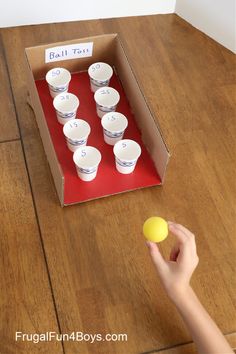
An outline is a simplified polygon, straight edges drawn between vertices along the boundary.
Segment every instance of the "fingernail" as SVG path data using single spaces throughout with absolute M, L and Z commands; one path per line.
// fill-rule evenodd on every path
M 145 242 L 147 247 L 150 248 L 150 243 L 151 242 L 147 241 Z

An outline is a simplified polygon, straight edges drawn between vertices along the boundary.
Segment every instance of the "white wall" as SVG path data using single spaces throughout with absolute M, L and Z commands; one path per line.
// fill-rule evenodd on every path
M 16 26 L 21 25 L 47 23 L 70 21 L 90 19 L 143 15 L 163 13 L 174 13 L 175 5 L 176 0 L 62 0 L 0 0 L 0 27 Z
M 92 19 L 129 16 L 168 13 L 176 12 L 181 17 L 223 45 L 236 53 L 236 0 L 0 0 L 0 28 L 4 27 L 34 24 L 59 22 Z
M 175 12 L 181 17 L 206 34 L 214 39 L 218 42 L 232 51 L 236 53 L 236 0 L 176 0 L 176 7 Z

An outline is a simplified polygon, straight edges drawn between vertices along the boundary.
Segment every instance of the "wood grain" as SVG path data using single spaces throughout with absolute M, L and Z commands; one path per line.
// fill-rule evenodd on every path
M 181 345 L 174 348 L 167 349 L 162 351 L 153 351 L 149 354 L 154 354 L 158 353 L 159 354 L 197 354 L 196 346 L 192 343 L 188 343 L 190 344 Z M 225 335 L 225 337 L 233 349 L 236 349 L 236 335 L 234 332 L 233 334 Z M 144 353 L 147 354 L 149 353 Z
M 87 21 L 16 28 L 2 30 L 2 34 L 20 123 L 29 171 L 52 282 L 60 325 L 63 332 L 80 331 L 87 333 L 128 333 L 128 342 L 102 342 L 93 344 L 65 342 L 66 354 L 91 353 L 135 354 L 172 346 L 190 341 L 190 337 L 174 307 L 166 297 L 157 278 L 147 252 L 141 232 L 142 222 L 150 215 L 159 215 L 184 224 L 196 233 L 200 264 L 193 279 L 193 285 L 202 301 L 225 334 L 236 331 L 236 319 L 235 302 L 236 286 L 234 278 L 235 266 L 235 183 L 234 179 L 235 161 L 235 92 L 234 55 L 174 15 L 153 16 L 96 21 Z M 169 167 L 165 184 L 162 188 L 153 188 L 137 191 L 61 209 L 55 191 L 52 179 L 32 112 L 26 104 L 26 89 L 23 65 L 23 47 L 96 34 L 119 32 L 146 97 L 157 117 L 173 156 Z M 164 254 L 168 254 L 173 238 L 169 238 L 161 247 Z M 11 38 L 15 38 L 13 50 Z M 18 60 L 14 60 L 16 52 Z
M 12 99 L 12 95 L 9 83 L 9 79 L 7 71 L 6 62 L 5 64 L 3 48 L 1 41 L 1 35 L 0 37 L 0 76 L 1 80 L 0 91 L 1 102 L 0 121 L 1 126 L 0 133 L 0 142 L 19 138 L 19 134 L 16 119 L 13 102 Z
M 43 333 L 49 330 L 59 332 L 57 324 L 49 282 L 33 207 L 31 192 L 29 186 L 20 142 L 0 143 L 0 165 L 5 167 L 0 169 L 0 197 L 1 201 L 0 206 L 0 280 L 1 286 L 0 309 L 0 354 L 28 354 L 48 352 L 55 354 L 62 354 L 62 349 L 61 344 L 56 342 L 35 344 L 21 340 L 15 341 L 15 335 L 16 331 L 24 333 Z

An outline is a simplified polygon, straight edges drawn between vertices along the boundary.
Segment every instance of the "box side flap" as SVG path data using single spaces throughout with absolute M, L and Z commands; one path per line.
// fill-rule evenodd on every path
M 116 41 L 116 47 L 115 66 L 119 74 L 120 79 L 125 91 L 131 107 L 135 115 L 136 121 L 142 134 L 142 139 L 146 146 L 153 160 L 162 182 L 163 184 L 167 165 L 169 160 L 170 154 L 161 133 L 157 123 L 153 115 L 139 86 L 138 82 L 125 53 L 125 51 L 119 38 L 117 36 Z
M 71 72 L 75 72 L 87 70 L 89 66 L 93 63 L 97 61 L 105 61 L 110 64 L 113 65 L 113 58 L 115 50 L 115 39 L 118 34 L 107 34 L 103 35 L 79 39 L 75 39 L 62 42 L 53 43 L 34 47 L 29 47 L 25 49 L 26 56 L 30 65 L 35 80 L 40 79 L 45 77 L 47 71 L 55 67 L 63 67 L 67 69 Z M 51 48 L 73 44 L 78 44 L 85 43 L 88 42 L 93 42 L 93 52 L 92 56 L 88 57 L 66 60 L 62 60 L 54 62 L 49 63 L 45 63 L 45 49 Z
M 30 68 L 30 66 L 26 56 L 27 79 L 29 94 L 27 98 L 28 103 L 34 111 L 43 144 L 45 151 L 51 170 L 54 180 L 57 192 L 62 206 L 64 205 L 64 177 L 61 168 L 60 164 L 58 162 L 49 131 L 46 122 L 44 118 L 44 114 L 39 98 L 35 84 L 34 78 Z

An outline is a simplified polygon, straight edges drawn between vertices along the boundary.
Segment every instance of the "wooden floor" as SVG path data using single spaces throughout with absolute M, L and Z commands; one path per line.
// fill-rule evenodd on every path
M 233 347 L 236 347 L 236 279 L 235 275 L 236 199 L 235 167 L 236 137 L 236 76 L 234 55 L 175 15 L 159 15 L 153 16 L 53 24 L 1 29 L 0 56 L 0 94 L 1 100 L 0 123 L 0 243 L 0 354 L 36 354 L 40 353 L 61 354 L 135 354 L 146 353 L 179 354 L 196 353 L 190 337 L 179 315 L 162 290 L 150 260 L 141 231 L 143 220 L 152 215 L 158 215 L 184 224 L 196 233 L 200 263 L 192 282 L 198 295 Z M 131 192 L 62 209 L 58 200 L 33 113 L 26 102 L 27 92 L 23 49 L 29 46 L 98 34 L 119 32 L 143 91 L 162 128 L 163 134 L 172 154 L 164 186 Z M 90 344 L 83 342 L 42 342 L 36 345 L 31 342 L 15 341 L 15 330 L 27 333 L 43 333 L 49 331 L 68 333 L 75 331 L 86 333 L 127 333 L 128 342 L 101 342 Z M 161 245 L 163 253 L 167 255 L 172 241 L 171 237 Z

